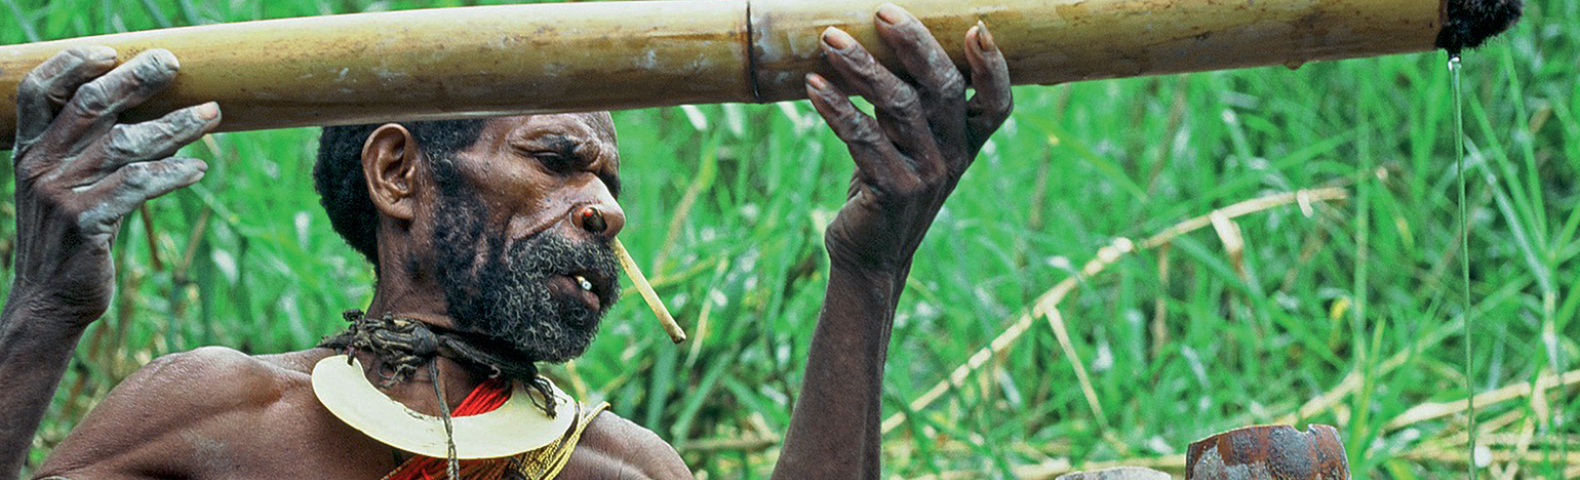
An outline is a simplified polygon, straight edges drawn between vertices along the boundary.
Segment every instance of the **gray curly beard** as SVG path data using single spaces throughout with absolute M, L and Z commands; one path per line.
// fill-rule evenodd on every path
M 489 217 L 486 206 L 470 192 L 454 184 L 458 179 L 445 177 L 458 174 L 448 162 L 435 162 L 436 177 L 440 179 L 441 197 L 435 211 L 436 221 L 433 238 L 437 251 L 438 280 L 444 291 L 448 312 L 459 331 L 481 335 L 511 345 L 527 361 L 560 363 L 582 355 L 596 334 L 602 317 L 619 296 L 618 282 L 607 282 L 596 311 L 571 296 L 553 294 L 548 283 L 554 278 L 574 272 L 592 272 L 604 279 L 618 278 L 618 262 L 607 239 L 574 241 L 551 229 L 512 243 L 501 230 L 488 230 L 484 221 Z

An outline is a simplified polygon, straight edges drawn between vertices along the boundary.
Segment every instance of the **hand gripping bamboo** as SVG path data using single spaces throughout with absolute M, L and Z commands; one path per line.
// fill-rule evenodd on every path
M 220 131 L 734 102 L 768 102 L 804 98 L 803 76 L 826 68 L 819 59 L 818 34 L 831 25 L 848 30 L 890 67 L 898 64 L 877 39 L 871 16 L 883 0 L 662 0 L 654 1 L 488 6 L 299 18 L 145 31 L 0 47 L 0 149 L 12 147 L 15 128 L 15 91 L 24 75 L 48 57 L 73 46 L 104 45 L 117 49 L 123 61 L 151 47 L 169 49 L 183 65 L 173 88 L 126 115 L 128 120 L 150 119 L 179 107 L 217 100 L 226 115 Z M 1469 46 L 1506 28 L 1518 15 L 1519 3 L 1509 0 L 897 0 L 926 23 L 960 66 L 964 31 L 981 20 L 988 26 L 1006 56 L 1014 84 L 1036 84 L 1305 62 Z

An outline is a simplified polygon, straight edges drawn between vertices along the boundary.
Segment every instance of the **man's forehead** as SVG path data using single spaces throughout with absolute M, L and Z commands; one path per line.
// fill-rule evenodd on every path
M 616 140 L 615 128 L 611 116 L 608 112 L 591 112 L 585 113 L 551 114 L 530 115 L 490 118 L 484 129 L 501 136 L 533 136 L 534 134 L 550 132 L 586 136 L 588 140 L 596 140 L 614 144 Z

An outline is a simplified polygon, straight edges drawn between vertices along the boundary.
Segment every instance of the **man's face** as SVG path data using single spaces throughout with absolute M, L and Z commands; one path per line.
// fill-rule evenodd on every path
M 474 146 L 448 159 L 429 159 L 438 193 L 434 203 L 432 237 L 437 280 L 444 291 L 447 311 L 462 331 L 487 335 L 510 344 L 529 361 L 563 362 L 582 354 L 596 333 L 601 318 L 618 296 L 618 263 L 609 242 L 624 220 L 611 190 L 618 185 L 618 159 L 607 114 L 520 117 L 491 120 Z M 584 221 L 588 208 L 596 208 L 609 226 L 603 232 L 592 231 Z

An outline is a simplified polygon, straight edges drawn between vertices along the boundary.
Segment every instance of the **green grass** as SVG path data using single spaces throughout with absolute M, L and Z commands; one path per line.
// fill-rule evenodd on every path
M 1291 205 L 1241 217 L 1243 258 L 1234 262 L 1210 227 L 1179 237 L 1167 249 L 1136 252 L 1082 282 L 1058 307 L 1105 416 L 1096 417 L 1047 321 L 1042 319 L 984 369 L 885 436 L 886 471 L 896 477 L 1013 478 L 1024 465 L 1145 460 L 1182 453 L 1189 442 L 1235 426 L 1271 422 L 1336 387 L 1354 371 L 1358 389 L 1298 421 L 1339 425 L 1356 478 L 1453 478 L 1465 476 L 1464 411 L 1400 427 L 1389 422 L 1415 405 L 1464 399 L 1468 382 L 1478 393 L 1579 368 L 1580 140 L 1580 6 L 1565 0 L 1535 0 L 1514 32 L 1465 58 L 1470 248 L 1460 246 L 1448 76 L 1442 52 L 1305 65 L 1016 89 L 1017 111 L 965 178 L 921 248 L 894 327 L 884 411 L 897 412 L 1002 332 L 1032 301 L 1121 236 L 1136 240 L 1234 202 L 1297 189 L 1337 186 L 1349 191 L 1349 201 L 1316 204 L 1310 217 Z M 827 274 L 820 233 L 844 195 L 851 167 L 848 156 L 806 103 L 617 112 L 630 221 L 623 238 L 647 269 L 694 341 L 672 347 L 635 295 L 616 307 L 587 356 L 550 372 L 585 399 L 608 399 L 615 410 L 675 443 L 702 478 L 758 478 L 770 470 L 777 450 L 760 446 L 785 430 Z M 372 270 L 329 229 L 309 182 L 315 129 L 214 135 L 185 151 L 213 165 L 200 186 L 149 204 L 150 216 L 129 219 L 118 245 L 120 291 L 112 311 L 85 337 L 32 455 L 39 460 L 115 382 L 155 356 L 214 343 L 261 354 L 305 348 L 340 326 L 339 311 L 366 305 Z M 417 7 L 412 1 L 0 0 L 0 43 L 199 23 Z M 1482 440 L 1500 458 L 1480 474 L 1501 472 L 1528 432 L 1523 478 L 1580 477 L 1580 392 L 1572 385 L 1537 396 L 1476 405 Z M 1462 323 L 1469 312 L 1475 370 L 1465 378 Z M 1469 253 L 1471 306 L 1460 300 L 1459 255 Z M 0 222 L 0 249 L 9 275 L 14 221 Z M 7 192 L 0 213 L 14 214 Z

